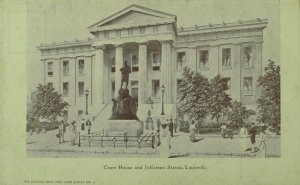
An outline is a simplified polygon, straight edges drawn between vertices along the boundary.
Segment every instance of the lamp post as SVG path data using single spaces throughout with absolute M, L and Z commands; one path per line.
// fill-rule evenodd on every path
M 164 110 L 164 98 L 165 86 L 163 85 L 161 86 L 162 96 L 162 110 L 161 115 L 165 115 Z
M 88 115 L 88 100 L 89 90 L 86 89 L 85 93 L 86 97 L 86 110 L 85 115 Z

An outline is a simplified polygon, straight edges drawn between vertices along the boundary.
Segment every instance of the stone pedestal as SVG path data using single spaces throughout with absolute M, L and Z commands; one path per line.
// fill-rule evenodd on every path
M 106 128 L 106 135 L 111 136 L 124 136 L 125 133 L 128 136 L 133 136 L 138 137 L 143 134 L 143 122 L 138 120 L 108 120 Z

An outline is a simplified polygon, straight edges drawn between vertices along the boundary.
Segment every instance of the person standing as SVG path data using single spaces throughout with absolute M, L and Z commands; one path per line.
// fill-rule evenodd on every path
M 260 137 L 260 143 L 258 149 L 259 147 L 259 157 L 263 157 L 265 158 L 266 156 L 267 146 L 266 142 L 268 133 L 267 135 L 267 132 L 266 134 L 267 126 L 263 126 L 261 131 L 260 134 L 259 139 Z
M 193 120 L 189 128 L 190 133 L 189 138 L 190 136 L 190 141 L 195 142 L 196 140 L 195 134 L 196 130 L 195 123 Z
M 221 130 L 221 135 L 225 140 L 226 130 L 226 125 L 223 123 L 221 127 L 220 126 Z
M 157 120 L 157 130 L 160 130 L 161 124 L 161 122 L 159 118 Z
M 75 126 L 76 121 L 73 121 L 71 124 L 70 129 L 69 127 L 70 131 L 70 142 L 72 146 L 75 145 L 77 131 L 76 130 L 76 124 Z
M 58 128 L 59 142 L 59 144 L 64 143 L 64 131 L 65 133 L 64 125 L 64 121 L 61 121 L 61 122 Z
M 174 122 L 174 131 L 176 134 L 177 128 L 177 119 L 175 119 Z
M 162 133 L 161 142 L 160 149 L 159 149 L 161 157 L 170 157 L 171 155 L 171 137 L 170 133 L 169 124 L 164 124 L 163 126 L 162 124 L 163 135 Z
M 257 133 L 256 129 L 253 127 L 250 131 L 250 139 L 252 147 L 252 148 L 251 152 L 254 153 L 255 151 L 255 144 L 256 140 L 255 142 L 256 137 L 255 139 Z
M 86 120 L 82 119 L 81 128 L 81 130 L 85 130 L 85 121 Z
M 248 149 L 247 142 L 248 144 L 247 140 L 247 137 L 249 137 L 248 132 L 244 125 L 243 124 L 240 130 L 239 135 L 241 139 L 241 143 L 242 151 L 246 151 Z
M 86 125 L 88 129 L 88 134 L 90 134 L 92 124 L 90 120 L 88 119 L 86 123 Z
M 174 124 L 172 120 L 172 118 L 170 118 L 169 127 L 171 137 L 173 137 L 173 135 L 174 129 L 173 131 L 174 127 Z

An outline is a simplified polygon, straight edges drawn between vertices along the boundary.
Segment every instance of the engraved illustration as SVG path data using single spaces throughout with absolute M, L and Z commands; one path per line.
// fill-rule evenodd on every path
M 196 18 L 191 15 L 189 19 L 194 25 L 182 26 L 178 23 L 180 19 L 185 19 L 190 13 L 185 11 L 175 15 L 165 5 L 160 8 L 132 4 L 118 9 L 90 24 L 86 21 L 88 40 L 77 39 L 59 42 L 39 39 L 34 51 L 38 57 L 37 62 L 28 62 L 28 75 L 39 72 L 38 78 L 30 78 L 27 109 L 26 144 L 28 157 L 141 157 L 145 158 L 216 157 L 245 157 L 276 158 L 281 156 L 280 149 L 280 75 L 279 54 L 266 54 L 268 50 L 263 49 L 265 42 L 269 47 L 279 48 L 279 38 L 268 39 L 274 22 L 280 21 L 272 16 L 263 18 L 233 17 L 231 22 L 203 23 L 200 15 Z M 53 5 L 45 12 L 48 16 L 60 11 L 59 3 Z M 63 13 L 67 18 L 62 17 L 63 20 L 88 18 L 87 14 L 82 16 Z M 44 21 L 44 18 L 34 17 L 35 1 L 28 13 L 34 23 L 35 19 Z M 51 35 L 46 29 L 60 29 L 48 23 L 43 30 Z M 78 6 L 71 4 L 63 7 L 70 7 L 71 12 Z M 194 5 L 201 7 L 201 1 Z M 69 35 L 77 35 L 75 30 Z M 107 8 L 104 3 L 101 11 Z M 41 7 L 47 6 L 41 2 Z M 86 4 L 92 8 L 91 4 Z

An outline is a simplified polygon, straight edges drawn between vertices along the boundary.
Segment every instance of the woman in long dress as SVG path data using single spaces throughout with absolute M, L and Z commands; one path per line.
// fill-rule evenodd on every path
M 159 148 L 161 156 L 162 157 L 167 158 L 165 157 L 170 157 L 171 155 L 171 133 L 170 133 L 168 125 L 166 124 L 167 125 L 162 125 L 162 130 L 161 143 Z
M 191 141 L 194 142 L 196 141 L 196 139 L 195 135 L 196 129 L 194 121 L 193 120 L 189 128 L 190 134 L 189 136 Z
M 240 130 L 239 137 L 240 135 L 241 141 L 241 145 L 242 151 L 246 151 L 248 148 L 248 140 L 247 138 L 249 137 L 248 132 L 244 125 L 243 125 Z

